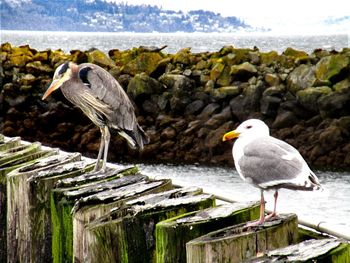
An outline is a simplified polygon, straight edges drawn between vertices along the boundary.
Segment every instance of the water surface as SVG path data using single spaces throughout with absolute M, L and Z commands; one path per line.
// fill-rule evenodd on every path
M 277 212 L 284 213 L 295 213 L 303 219 L 313 223 L 324 221 L 333 225 L 350 229 L 350 173 L 346 172 L 316 171 L 316 173 L 324 190 L 311 192 L 307 191 L 293 191 L 285 189 L 280 189 L 279 194 L 277 208 Z M 153 178 L 169 178 L 173 180 L 173 183 L 185 186 L 197 186 L 203 188 L 206 192 L 211 193 L 237 201 L 256 201 L 260 200 L 260 190 L 245 182 L 238 175 L 234 168 L 224 167 L 208 167 L 196 165 L 184 165 L 180 166 L 174 165 L 152 165 L 140 164 L 140 168 L 143 173 Z M 265 198 L 267 203 L 266 208 L 273 211 L 273 191 L 265 191 Z
M 338 50 L 349 46 L 348 35 L 294 35 L 290 36 L 286 35 L 252 34 L 245 35 L 232 33 L 123 33 L 87 32 L 83 33 L 75 32 L 56 32 L 34 31 L 1 31 L 1 43 L 9 42 L 16 46 L 26 44 L 38 50 L 53 49 L 61 49 L 67 52 L 74 49 L 85 50 L 92 48 L 97 48 L 107 53 L 111 49 L 116 49 L 125 50 L 133 47 L 146 46 L 154 46 L 159 47 L 167 45 L 167 48 L 163 50 L 168 53 L 175 53 L 182 48 L 191 47 L 191 52 L 219 51 L 223 46 L 230 45 L 239 48 L 252 48 L 257 47 L 261 51 L 267 52 L 273 50 L 282 53 L 287 47 L 291 47 L 311 53 L 314 49 L 321 48 L 331 50 L 333 49 Z

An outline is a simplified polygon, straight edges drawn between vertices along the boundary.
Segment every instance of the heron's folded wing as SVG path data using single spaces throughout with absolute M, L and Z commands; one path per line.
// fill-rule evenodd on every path
M 80 65 L 80 77 L 84 83 L 84 79 L 88 82 L 87 85 L 90 90 L 92 95 L 103 103 L 105 103 L 111 109 L 111 113 L 106 117 L 109 121 L 112 124 L 120 129 L 133 130 L 136 121 L 136 117 L 134 112 L 134 108 L 129 98 L 121 86 L 114 77 L 102 68 L 96 65 L 89 63 L 85 63 Z

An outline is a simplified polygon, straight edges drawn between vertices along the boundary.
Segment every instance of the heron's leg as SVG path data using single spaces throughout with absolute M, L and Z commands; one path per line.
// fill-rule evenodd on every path
M 102 171 L 106 171 L 107 158 L 109 145 L 110 139 L 110 134 L 109 129 L 106 125 L 104 128 L 104 153 L 103 162 Z
M 93 172 L 94 172 L 98 171 L 99 163 L 101 159 L 103 150 L 105 145 L 105 133 L 104 128 L 100 128 L 101 136 L 100 146 L 97 159 Z

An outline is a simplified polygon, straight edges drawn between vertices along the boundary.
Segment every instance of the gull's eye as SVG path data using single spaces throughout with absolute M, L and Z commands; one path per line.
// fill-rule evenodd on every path
M 252 128 L 252 125 L 248 125 L 247 127 L 246 125 L 246 129 L 248 129 Z

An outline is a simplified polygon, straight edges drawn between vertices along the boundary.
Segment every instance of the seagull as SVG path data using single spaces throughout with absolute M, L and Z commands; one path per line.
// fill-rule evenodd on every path
M 278 194 L 278 189 L 283 188 L 297 190 L 311 191 L 321 189 L 321 186 L 317 177 L 307 164 L 297 149 L 285 142 L 269 135 L 269 128 L 263 121 L 256 119 L 249 119 L 240 124 L 236 129 L 225 134 L 221 140 L 226 141 L 238 138 L 235 142 L 232 149 L 232 153 L 236 169 L 242 179 L 261 190 L 261 195 L 260 216 L 259 220 L 250 224 L 251 226 L 263 224 L 267 220 L 277 216 L 276 209 Z M 273 212 L 265 217 L 265 209 L 264 190 L 275 190 L 274 195 L 274 207 Z
M 137 121 L 135 114 L 133 105 L 128 96 L 116 79 L 108 72 L 100 66 L 90 63 L 85 63 L 78 65 L 72 62 L 68 61 L 59 66 L 55 71 L 53 81 L 44 94 L 42 98 L 44 100 L 54 91 L 60 88 L 63 94 L 68 101 L 80 108 L 83 112 L 94 124 L 100 128 L 101 136 L 101 142 L 94 172 L 105 172 L 107 160 L 109 141 L 110 143 L 110 129 L 116 130 L 118 134 L 125 138 L 132 148 L 138 147 L 142 149 L 144 145 L 149 142 L 149 138 Z M 100 160 L 104 160 L 100 168 Z

